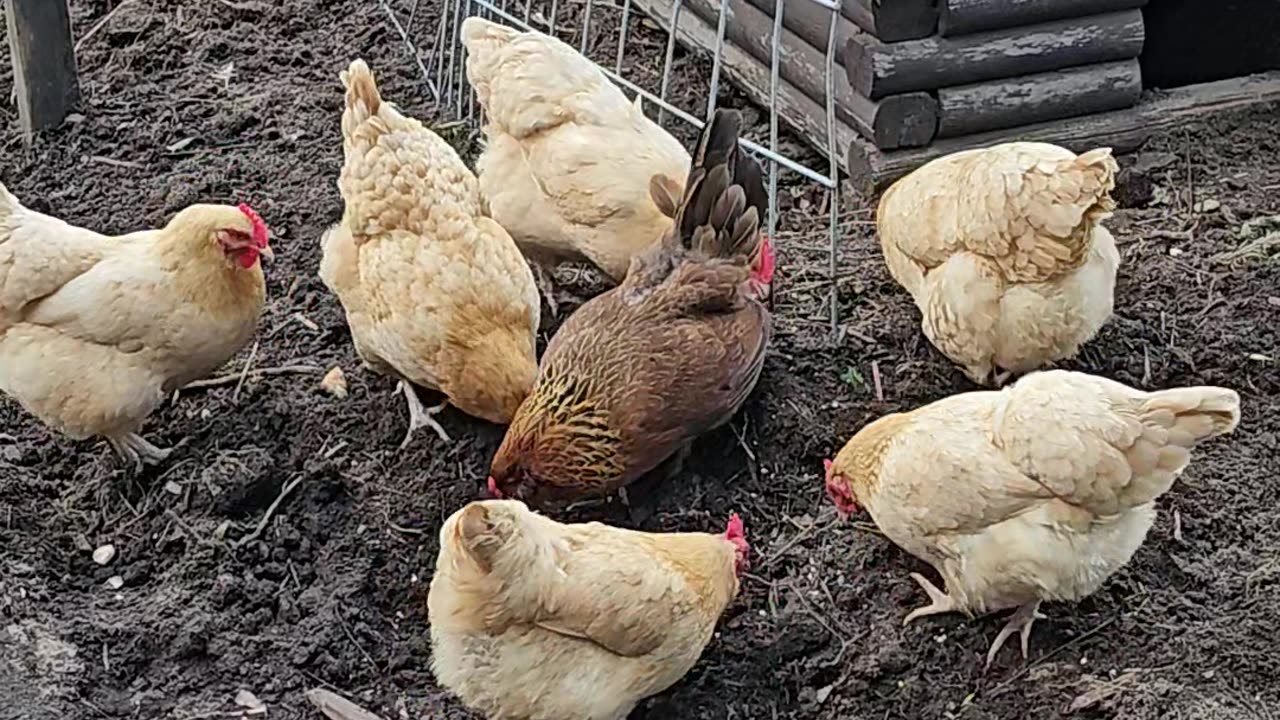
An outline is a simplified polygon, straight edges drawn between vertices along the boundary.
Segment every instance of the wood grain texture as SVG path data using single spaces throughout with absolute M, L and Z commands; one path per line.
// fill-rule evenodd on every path
M 928 93 L 912 93 L 887 97 L 879 101 L 873 101 L 852 91 L 843 68 L 835 65 L 832 84 L 837 116 L 882 149 L 923 146 L 932 140 L 937 126 L 938 101 Z M 784 14 L 784 29 L 780 37 L 779 75 L 824 109 L 826 101 L 826 55 L 785 27 L 786 12 Z M 773 17 L 746 0 L 726 0 L 726 7 L 730 15 L 726 24 L 726 38 L 769 68 L 772 62 Z M 714 0 L 686 0 L 686 6 L 713 27 L 718 21 L 719 3 Z M 768 94 L 767 83 L 760 91 Z M 797 5 L 821 6 L 805 2 Z
M 1216 113 L 1250 106 L 1280 104 L 1280 71 L 1269 72 L 1179 88 L 1172 91 L 1148 94 L 1138 105 L 1126 109 L 997 131 L 935 141 L 927 147 L 883 152 L 861 139 L 850 145 L 846 164 L 852 186 L 858 193 L 871 194 L 930 160 L 957 151 L 996 144 L 1013 139 L 1056 143 L 1077 152 L 1103 146 L 1111 147 L 1119 154 L 1137 149 L 1152 135 L 1204 120 Z
M 939 13 L 938 30 L 941 35 L 951 37 L 984 31 L 1024 26 L 1067 18 L 1086 16 L 1143 7 L 1148 0 L 939 0 Z
M 844 57 L 851 84 L 856 91 L 872 99 L 894 94 L 953 86 L 1136 57 L 1141 52 L 1144 38 L 1141 10 L 1128 10 L 1122 12 L 1056 21 L 1031 26 L 986 32 L 954 38 L 932 37 L 915 41 L 885 44 L 866 34 L 856 35 L 849 40 Z
M 784 81 L 779 83 L 777 111 L 782 119 L 796 131 L 800 138 L 822 153 L 827 154 L 825 109 L 790 83 Z M 770 71 L 768 67 L 734 44 L 728 43 L 724 47 L 723 68 L 726 75 L 742 89 L 753 102 L 767 107 L 769 103 Z M 705 48 L 714 46 L 716 39 L 716 29 L 693 13 L 681 13 L 676 34 L 677 39 L 685 46 L 701 52 L 706 52 Z M 666 0 L 633 0 L 635 7 L 644 12 L 664 29 L 670 30 L 670 3 Z M 855 131 L 837 118 L 835 132 L 837 160 L 841 161 L 848 157 L 846 150 L 858 135 Z
M 939 89 L 940 118 L 937 137 L 946 138 L 1131 107 L 1138 102 L 1142 91 L 1142 80 L 1137 58 L 1018 77 Z
M 933 33 L 937 25 L 938 15 L 934 0 L 845 0 L 842 5 L 842 13 L 866 32 L 887 43 L 899 42 L 927 37 Z M 804 0 L 792 0 L 788 4 L 788 10 L 806 4 Z
M 827 50 L 832 12 L 819 4 L 805 0 L 801 2 L 785 1 L 784 26 L 823 54 Z M 837 14 L 836 41 L 836 62 L 843 65 L 845 47 L 849 39 L 861 31 L 855 23 L 843 14 Z M 776 7 L 776 0 L 749 0 L 751 5 L 773 19 Z
M 59 125 L 80 102 L 79 83 L 68 9 L 66 0 L 5 0 L 5 6 L 8 40 L 13 65 L 19 120 L 24 135 L 29 141 L 35 131 Z

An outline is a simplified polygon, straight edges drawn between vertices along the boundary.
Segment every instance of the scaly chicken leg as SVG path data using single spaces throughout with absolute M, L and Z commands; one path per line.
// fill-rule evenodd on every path
M 558 317 L 558 304 L 554 295 L 554 285 L 551 279 L 551 273 L 539 263 L 535 262 L 529 262 L 535 281 L 541 294 L 547 303 L 552 317 Z
M 432 416 L 444 410 L 448 404 L 448 399 L 438 405 L 431 408 L 424 408 L 414 389 L 410 383 L 404 381 L 400 381 L 397 389 L 405 395 L 409 411 L 409 427 L 405 437 L 398 449 L 403 450 L 410 442 L 415 431 L 420 428 L 426 426 L 431 427 L 445 443 L 451 442 L 451 438 L 439 423 Z
M 150 443 L 136 433 L 127 433 L 118 437 L 108 437 L 107 441 L 112 448 L 125 462 L 132 463 L 136 472 L 141 472 L 145 464 L 158 464 L 166 460 L 173 450 L 158 447 Z
M 932 601 L 930 605 L 918 608 L 907 615 L 903 622 L 904 627 L 916 618 L 950 612 L 958 610 L 952 598 L 934 585 L 926 578 L 918 573 L 909 574 L 926 593 Z
M 1004 628 L 1000 632 L 987 653 L 986 666 L 989 668 L 999 650 L 1007 639 L 1015 632 L 1020 633 L 1022 655 L 1024 660 L 1028 657 L 1028 641 L 1033 622 L 1037 619 L 1045 619 L 1044 615 L 1038 612 L 1040 599 L 1020 606 L 1010 617 Z

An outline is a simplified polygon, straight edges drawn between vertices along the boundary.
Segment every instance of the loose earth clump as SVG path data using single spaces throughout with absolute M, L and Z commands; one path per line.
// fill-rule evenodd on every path
M 279 261 L 268 269 L 271 298 L 249 373 L 247 349 L 220 384 L 181 392 L 147 426 L 149 440 L 181 447 L 167 465 L 128 479 L 99 443 L 74 443 L 48 432 L 6 399 L 0 409 L 0 716 L 31 719 L 238 717 L 262 702 L 272 718 L 314 718 L 303 692 L 327 686 L 388 718 L 472 718 L 432 681 L 424 600 L 443 518 L 476 496 L 503 430 L 449 411 L 440 417 L 456 441 L 446 445 L 427 432 L 398 454 L 406 419 L 393 382 L 358 368 L 339 305 L 317 279 L 319 235 L 342 212 L 334 181 L 341 163 L 339 70 L 356 54 L 370 61 L 389 96 L 419 118 L 444 118 L 426 101 L 420 76 L 378 3 L 353 0 L 130 3 L 85 42 L 79 54 L 87 105 L 82 116 L 23 150 L 8 106 L 0 178 L 33 208 L 110 233 L 158 225 L 189 202 L 249 200 L 273 226 Z M 822 495 L 821 461 L 870 419 L 974 388 L 922 338 L 915 309 L 882 268 L 865 205 L 846 198 L 838 280 L 841 329 L 834 337 L 827 323 L 822 195 L 796 180 L 783 185 L 776 339 L 758 391 L 734 426 L 701 441 L 680 479 L 652 489 L 640 527 L 650 530 L 710 530 L 740 511 L 754 545 L 753 569 L 705 655 L 685 680 L 634 713 L 643 719 L 958 718 L 1013 720 L 1064 716 L 1140 718 L 1264 718 L 1280 713 L 1280 488 L 1275 477 L 1280 448 L 1280 260 L 1266 252 L 1220 257 L 1255 239 L 1237 233 L 1250 220 L 1280 214 L 1280 134 L 1274 107 L 1153 140 L 1127 171 L 1128 206 L 1110 222 L 1124 255 L 1115 317 L 1069 366 L 1145 388 L 1218 383 L 1241 391 L 1245 417 L 1235 435 L 1204 447 L 1161 505 L 1161 518 L 1130 566 L 1078 606 L 1051 606 L 1033 632 L 1030 664 L 1007 649 L 984 675 L 981 658 L 1001 622 L 940 616 L 902 628 L 904 613 L 924 600 L 907 573 L 932 572 L 860 522 L 840 524 Z M 706 62 L 680 54 L 674 85 L 681 105 L 700 113 Z M 627 70 L 656 80 L 663 44 L 639 20 Z M 76 0 L 72 9 L 78 38 L 119 3 Z M 345 370 L 350 395 L 341 401 L 319 387 L 322 375 L 336 364 Z M 430 35 L 438 4 L 423 1 L 413 33 Z M 629 515 L 614 504 L 590 515 L 626 525 Z M 11 87 L 7 58 L 0 62 L 0 97 Z M 93 551 L 109 543 L 115 556 L 99 565 Z M 745 106 L 729 88 L 721 101 Z

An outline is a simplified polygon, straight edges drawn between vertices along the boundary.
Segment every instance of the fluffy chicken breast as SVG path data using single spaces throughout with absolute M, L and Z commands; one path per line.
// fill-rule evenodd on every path
M 771 318 L 759 295 L 773 273 L 772 247 L 758 227 L 767 199 L 759 165 L 737 147 L 741 118 L 737 112 L 719 111 L 704 131 L 680 201 L 670 195 L 675 186 L 655 177 L 652 191 L 661 205 L 676 208 L 676 224 L 661 243 L 638 259 L 623 284 L 587 302 L 564 322 L 545 350 L 535 390 L 517 412 L 490 467 L 490 493 L 520 499 L 538 506 L 612 494 L 687 450 L 696 437 L 728 422 L 749 396 L 759 379 L 771 330 Z
M 75 439 L 102 436 L 121 457 L 135 466 L 163 461 L 171 452 L 149 443 L 138 434 L 147 417 L 175 390 L 212 372 L 233 357 L 252 338 L 263 307 L 266 288 L 259 258 L 272 258 L 267 226 L 249 206 L 194 205 L 178 213 L 163 229 L 142 231 L 116 237 L 106 236 L 26 208 L 0 184 L 0 389 L 47 425 Z
M 452 515 L 440 530 L 440 549 L 428 598 L 433 653 L 432 668 L 440 683 L 491 720 L 623 720 L 639 700 L 666 689 L 686 674 L 711 639 L 717 620 L 737 594 L 748 551 L 741 521 L 733 515 L 724 535 L 697 533 L 657 534 L 614 528 L 599 523 L 561 524 L 533 512 L 517 500 L 492 500 L 472 503 Z
M 890 187 L 879 203 L 877 227 L 886 264 L 894 279 L 910 293 L 922 314 L 922 329 L 931 342 L 978 384 L 987 384 L 994 372 L 997 386 L 1011 374 L 1027 372 L 1072 355 L 1099 330 L 1113 311 L 1115 279 L 1121 259 L 1112 236 L 1100 223 L 1115 208 L 1110 196 L 1117 167 L 1108 147 L 1077 156 L 1064 148 L 1042 143 L 1016 142 L 956 153 L 928 163 Z
M 449 436 L 431 416 L 445 406 L 424 410 L 410 383 L 443 392 L 462 412 L 505 425 L 532 387 L 536 373 L 535 335 L 540 319 L 539 296 L 530 269 L 506 231 L 482 212 L 476 180 L 451 146 L 414 119 L 405 117 L 381 98 L 371 71 L 358 59 L 340 76 L 346 89 L 346 105 L 342 120 L 345 158 L 339 185 L 346 206 L 342 221 L 324 236 L 320 276 L 344 306 L 357 353 L 374 370 L 398 378 L 410 409 L 410 427 L 401 448 L 407 445 L 417 427 L 430 426 L 447 442 Z
M 539 32 L 522 32 L 474 16 L 462 22 L 461 37 L 467 49 L 466 72 L 486 113 L 486 145 L 477 163 L 480 186 L 494 219 L 504 226 L 530 258 L 542 266 L 564 260 L 588 260 L 619 283 L 626 275 L 633 257 L 652 246 L 671 227 L 672 219 L 661 212 L 650 197 L 649 181 L 656 174 L 681 181 L 691 161 L 683 145 L 644 114 L 639 98 L 632 103 L 600 69 L 567 44 Z
M 843 516 L 863 505 L 889 540 L 933 566 L 945 581 L 945 593 L 919 574 L 912 574 L 932 603 L 909 614 L 904 622 L 936 613 L 959 612 L 972 616 L 1018 607 L 987 653 L 988 666 L 1011 633 L 1020 632 L 1024 658 L 1032 624 L 1042 601 L 1075 601 L 1090 595 L 1131 559 L 1153 525 L 1156 501 L 1185 469 L 1198 442 L 1233 431 L 1240 419 L 1239 395 L 1221 387 L 1194 387 L 1144 392 L 1107 379 L 1076 372 L 1047 371 L 1030 374 L 1004 390 L 960 394 L 909 412 L 884 416 L 859 431 L 827 466 L 826 489 Z

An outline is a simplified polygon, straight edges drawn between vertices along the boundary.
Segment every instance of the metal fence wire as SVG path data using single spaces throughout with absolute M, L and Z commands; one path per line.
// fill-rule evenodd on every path
M 631 97 L 637 94 L 657 109 L 657 121 L 670 129 L 670 122 L 681 122 L 700 132 L 717 107 L 725 54 L 727 25 L 733 21 L 730 0 L 705 0 L 718 11 L 714 48 L 701 48 L 713 55 L 705 117 L 700 119 L 673 104 L 669 99 L 678 37 L 685 36 L 687 46 L 692 43 L 680 22 L 690 11 L 685 0 L 539 0 L 466 0 L 414 0 L 407 14 L 397 11 L 385 0 L 378 0 L 420 69 L 429 95 L 453 118 L 479 127 L 482 111 L 465 75 L 465 49 L 459 36 L 463 19 L 476 15 L 520 29 L 546 33 L 576 47 Z M 839 221 L 838 162 L 835 106 L 836 40 L 843 0 L 774 0 L 769 69 L 768 148 L 743 137 L 741 144 L 758 156 L 767 167 L 769 204 L 767 226 L 770 237 L 777 235 L 779 172 L 793 172 L 825 189 L 829 238 L 828 266 L 830 323 L 833 334 L 839 329 L 839 313 L 836 289 Z M 800 3 L 815 4 L 830 12 L 824 74 L 825 87 L 826 167 L 820 170 L 779 151 L 778 97 L 783 49 L 782 40 L 786 5 Z M 665 33 L 665 51 L 656 95 L 624 76 L 624 62 L 640 2 L 666 15 L 656 19 Z M 616 36 L 611 42 L 593 42 L 592 25 L 611 13 L 619 20 Z M 413 34 L 421 4 L 440 14 L 423 43 Z M 562 22 L 564 12 L 578 12 L 577 21 Z M 432 18 L 425 16 L 420 24 L 431 26 Z M 579 35 L 576 46 L 572 35 Z

